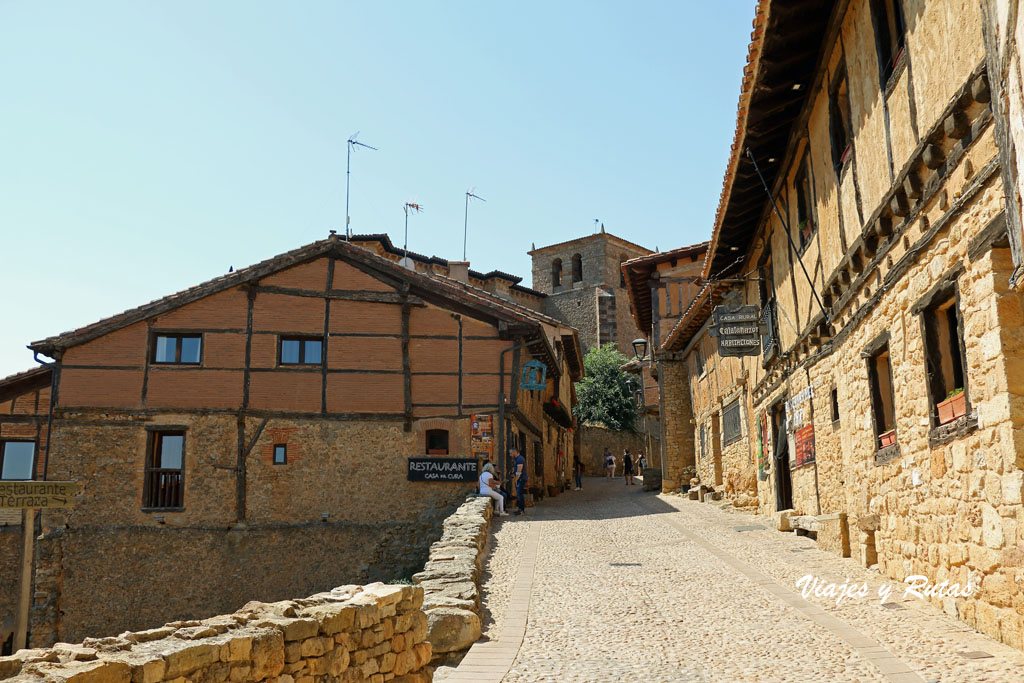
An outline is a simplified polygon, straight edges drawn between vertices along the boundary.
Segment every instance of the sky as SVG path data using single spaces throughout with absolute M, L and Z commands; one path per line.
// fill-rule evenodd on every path
M 419 202 L 424 212 L 409 216 L 408 249 L 453 260 L 461 258 L 466 190 L 486 199 L 469 205 L 468 256 L 474 269 L 511 271 L 531 286 L 529 248 L 592 234 L 597 218 L 608 232 L 653 249 L 677 247 L 709 239 L 735 126 L 736 108 L 755 6 L 754 0 L 688 1 L 374 1 L 354 2 L 168 1 L 0 2 L 0 378 L 36 365 L 26 344 L 92 322 L 327 236 L 332 229 L 345 233 L 346 141 L 352 133 L 379 150 L 356 149 L 351 158 L 350 217 L 355 233 L 388 233 L 397 246 L 403 245 L 403 202 Z

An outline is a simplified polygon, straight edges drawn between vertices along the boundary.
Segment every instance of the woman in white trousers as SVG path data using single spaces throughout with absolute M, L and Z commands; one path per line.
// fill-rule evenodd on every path
M 499 485 L 493 474 L 494 470 L 492 463 L 487 463 L 484 467 L 479 479 L 479 486 L 480 494 L 484 496 L 488 496 L 495 499 L 499 516 L 508 516 L 504 509 L 504 500 L 502 494 L 491 487 Z

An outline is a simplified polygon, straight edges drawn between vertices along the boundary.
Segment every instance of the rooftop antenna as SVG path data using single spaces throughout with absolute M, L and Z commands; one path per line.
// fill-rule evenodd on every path
M 411 262 L 408 256 L 408 218 L 410 210 L 417 213 L 422 211 L 423 208 L 421 204 L 408 201 L 403 204 L 403 210 L 405 214 L 405 235 L 403 251 L 403 258 L 401 264 L 405 267 L 410 269 Z
M 468 205 L 471 198 L 486 202 L 484 198 L 474 194 L 474 188 L 471 188 L 466 191 L 464 229 L 464 240 L 463 261 L 466 261 L 466 249 L 468 230 Z
M 351 236 L 349 206 L 349 193 L 350 181 L 351 153 L 354 147 L 358 146 L 366 148 L 371 150 L 378 151 L 377 148 L 368 145 L 357 141 L 359 130 L 347 140 L 347 160 L 346 183 L 346 241 L 349 241 Z

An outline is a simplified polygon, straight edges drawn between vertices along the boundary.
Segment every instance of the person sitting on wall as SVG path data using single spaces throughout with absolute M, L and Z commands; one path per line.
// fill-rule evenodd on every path
M 484 467 L 479 479 L 479 483 L 480 495 L 489 497 L 495 500 L 499 516 L 507 516 L 504 507 L 504 499 L 502 495 L 491 486 L 497 486 L 498 482 L 494 475 L 494 466 L 488 462 Z

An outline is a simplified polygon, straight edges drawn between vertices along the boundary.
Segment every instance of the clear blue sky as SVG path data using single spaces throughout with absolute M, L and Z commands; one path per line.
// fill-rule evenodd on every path
M 610 232 L 646 246 L 667 249 L 709 237 L 734 128 L 736 106 L 755 4 L 753 0 L 633 2 L 143 2 L 0 2 L 0 290 L 3 302 L 0 377 L 34 365 L 26 343 L 94 321 L 328 235 L 329 229 L 345 230 L 345 139 L 353 133 L 381 150 L 354 153 L 351 189 L 352 228 L 357 232 L 388 232 L 396 244 L 402 243 L 402 202 L 415 198 L 426 210 L 410 218 L 409 249 L 456 260 L 462 251 L 464 193 L 471 185 L 488 202 L 470 205 L 469 259 L 477 270 L 502 269 L 531 279 L 527 249 L 592 233 L 594 217 Z

